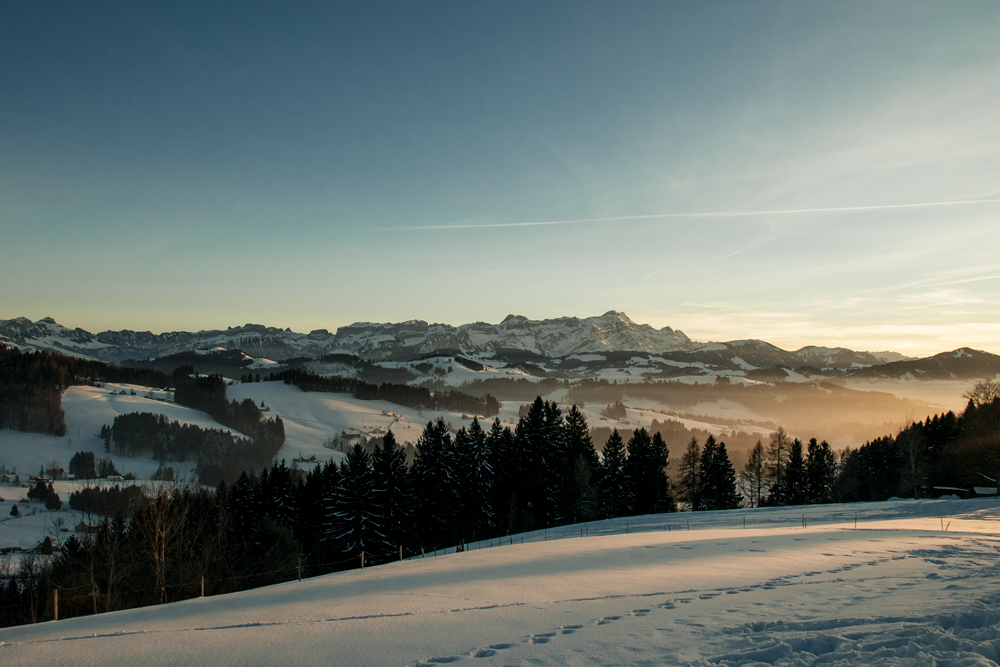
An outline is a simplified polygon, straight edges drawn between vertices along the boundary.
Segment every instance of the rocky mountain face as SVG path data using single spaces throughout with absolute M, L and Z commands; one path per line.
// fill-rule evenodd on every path
M 241 349 L 254 356 L 282 359 L 297 356 L 317 357 L 332 351 L 331 343 L 333 336 L 324 330 L 307 334 L 296 333 L 289 330 L 250 324 L 222 331 L 172 332 L 157 334 L 127 330 L 109 331 L 93 334 L 81 329 L 69 329 L 48 318 L 33 322 L 24 317 L 0 322 L 0 342 L 16 345 L 24 351 L 48 350 L 115 363 L 130 359 L 142 360 L 201 349 L 220 347 L 231 349 Z
M 457 326 L 414 320 L 398 323 L 357 323 L 342 327 L 334 334 L 322 328 L 307 334 L 254 324 L 220 330 L 155 334 L 125 330 L 93 334 L 82 329 L 68 329 L 48 317 L 35 322 L 23 317 L 0 322 L 0 342 L 18 346 L 25 351 L 48 350 L 115 363 L 146 360 L 216 348 L 238 349 L 252 356 L 278 361 L 296 358 L 314 359 L 334 353 L 355 355 L 373 362 L 410 359 L 442 351 L 451 354 L 492 354 L 509 362 L 546 360 L 548 368 L 587 368 L 591 370 L 627 362 L 635 352 L 664 367 L 695 367 L 750 371 L 777 367 L 791 369 L 805 367 L 881 377 L 963 377 L 993 368 L 995 356 L 973 350 L 949 352 L 921 363 L 894 352 L 857 352 L 843 348 L 807 347 L 789 352 L 761 340 L 697 343 L 680 331 L 667 327 L 659 329 L 634 322 L 623 313 L 612 311 L 590 318 L 567 317 L 537 321 L 511 314 L 498 324 L 479 322 Z
M 562 356 L 577 353 L 624 351 L 666 352 L 698 348 L 685 334 L 667 327 L 660 329 L 632 322 L 624 313 L 610 311 L 602 316 L 587 318 L 562 318 L 538 321 L 511 314 L 499 324 L 477 323 L 455 326 L 428 323 L 416 320 L 395 324 L 358 323 L 342 327 L 334 334 L 322 329 L 305 334 L 252 324 L 220 331 L 152 333 L 123 330 L 93 334 L 81 329 L 69 329 L 48 318 L 33 322 L 24 317 L 0 322 L 0 341 L 15 345 L 25 350 L 45 349 L 117 363 L 129 359 L 148 359 L 198 349 L 218 347 L 241 350 L 251 355 L 277 360 L 299 357 L 315 358 L 329 353 L 348 353 L 375 360 L 424 354 L 441 349 L 457 350 L 466 353 L 480 353 L 503 349 L 520 350 L 544 356 Z
M 508 315 L 499 325 L 480 322 L 458 326 L 431 324 L 415 320 L 398 324 L 357 323 L 338 329 L 335 339 L 339 349 L 370 359 L 383 359 L 403 355 L 421 354 L 443 349 L 456 350 L 467 353 L 478 353 L 502 350 L 518 350 L 549 357 L 559 357 L 573 354 L 627 351 L 664 352 L 694 349 L 699 346 L 681 332 L 668 327 L 657 329 L 645 324 L 636 324 L 623 313 L 611 311 L 600 316 L 580 319 L 569 317 L 546 320 L 531 320 L 522 316 Z

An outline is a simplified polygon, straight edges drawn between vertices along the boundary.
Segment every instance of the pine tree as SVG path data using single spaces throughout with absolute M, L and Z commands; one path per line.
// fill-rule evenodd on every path
M 631 490 L 632 504 L 630 509 L 632 514 L 646 514 L 676 510 L 670 489 L 666 469 L 669 453 L 661 435 L 657 432 L 652 438 L 644 427 L 635 431 L 628 444 L 628 460 L 625 470 Z
M 724 442 L 716 442 L 711 434 L 707 439 L 701 455 L 699 476 L 701 484 L 700 493 L 700 503 L 701 509 L 709 510 L 732 509 L 740 506 L 741 500 L 736 485 L 736 475 L 731 462 Z
M 492 458 L 491 466 L 494 472 L 494 498 L 493 503 L 498 534 L 509 534 L 518 521 L 517 512 L 517 501 L 515 479 L 517 471 L 513 433 L 509 427 L 503 427 L 500 420 L 496 417 L 487 437 Z
M 571 523 L 597 519 L 599 510 L 598 505 L 597 471 L 601 463 L 592 441 L 586 418 L 575 404 L 566 415 L 564 427 L 565 433 L 563 441 L 565 449 L 562 465 L 561 495 L 559 513 L 562 523 Z
M 735 509 L 741 506 L 742 500 L 737 488 L 736 474 L 730 459 L 724 442 L 719 442 L 714 466 L 715 470 L 717 494 L 716 506 L 720 509 Z
M 762 443 L 759 439 L 750 452 L 742 473 L 741 478 L 750 507 L 759 507 L 761 504 L 765 480 L 765 451 Z
M 261 490 L 262 494 L 261 502 L 265 503 L 265 513 L 270 515 L 273 519 L 286 526 L 295 530 L 299 519 L 299 488 L 284 460 L 277 465 L 273 466 L 267 479 L 267 487 Z
M 699 503 L 698 510 L 713 510 L 720 509 L 718 502 L 720 480 L 716 468 L 716 459 L 718 446 L 714 436 L 709 435 L 701 452 L 698 473 L 698 495 Z
M 560 495 L 560 456 L 564 450 L 562 442 L 564 435 L 561 413 L 556 404 L 545 401 L 537 397 L 526 415 L 520 419 L 514 433 L 517 477 L 516 495 L 518 502 L 518 514 L 521 520 L 518 530 L 529 530 L 555 525 Z
M 787 460 L 791 443 L 790 439 L 783 427 L 779 427 L 771 436 L 767 454 L 768 458 L 766 469 L 769 483 L 768 494 L 763 504 L 774 506 L 787 504 L 786 474 Z
M 406 538 L 407 526 L 406 498 L 407 472 L 405 452 L 396 442 L 394 435 L 390 429 L 383 438 L 381 445 L 376 448 L 372 456 L 373 486 L 373 511 L 384 539 L 372 547 L 374 558 L 381 560 L 391 560 Z
M 255 487 L 254 482 L 245 470 L 230 489 L 226 501 L 226 510 L 229 517 L 228 525 L 231 538 L 236 543 L 241 543 L 248 539 L 255 529 L 259 519 L 256 510 L 256 503 L 254 495 Z
M 341 466 L 341 482 L 335 495 L 333 519 L 333 540 L 341 545 L 342 552 L 346 557 L 360 556 L 371 544 L 385 538 L 380 533 L 373 516 L 372 489 L 372 474 L 370 457 L 360 444 L 354 444 Z
M 458 499 L 458 484 L 451 436 L 442 418 L 434 422 L 429 422 L 417 442 L 415 460 L 410 475 L 417 539 L 420 546 L 435 549 L 456 543 L 455 515 Z
M 681 460 L 680 467 L 680 481 L 679 488 L 681 500 L 687 502 L 690 510 L 700 510 L 700 497 L 701 483 L 699 477 L 701 462 L 701 448 L 696 438 L 692 437 Z
M 317 553 L 314 557 L 314 562 L 325 565 L 323 569 L 330 570 L 330 562 L 338 560 L 345 549 L 344 545 L 337 540 L 338 534 L 335 515 L 337 498 L 341 482 L 341 471 L 337 464 L 331 460 L 325 463 L 321 469 L 320 492 L 322 507 L 321 516 L 322 522 L 319 529 L 320 535 L 317 547 Z
M 625 469 L 627 461 L 624 442 L 615 428 L 603 448 L 603 458 L 601 466 L 600 484 L 601 496 L 601 514 L 603 518 L 612 518 L 629 515 L 631 505 L 630 491 Z
M 463 438 L 456 437 L 456 445 L 459 455 L 460 492 L 461 496 L 463 538 L 471 541 L 495 534 L 494 487 L 495 476 L 492 465 L 492 453 L 490 449 L 490 440 L 479 424 L 478 419 L 474 418 L 468 430 L 459 431 Z
M 786 490 L 785 505 L 800 505 L 806 503 L 807 493 L 807 483 L 805 463 L 803 456 L 802 442 L 796 438 L 789 447 L 789 455 L 786 473 Z
M 658 513 L 665 512 L 677 512 L 677 506 L 669 478 L 666 471 L 669 464 L 669 451 L 661 433 L 658 431 L 653 434 L 651 445 L 654 467 L 654 474 L 655 500 L 653 504 L 653 511 Z
M 837 459 L 829 444 L 825 441 L 818 444 L 816 438 L 812 438 L 809 443 L 806 461 L 807 495 L 807 503 L 826 503 L 831 502 L 832 489 L 836 476 Z

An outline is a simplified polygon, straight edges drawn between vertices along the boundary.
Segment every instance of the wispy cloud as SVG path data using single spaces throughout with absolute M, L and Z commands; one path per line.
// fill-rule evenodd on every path
M 720 218 L 736 218 L 821 213 L 856 212 L 957 206 L 996 203 L 1000 203 L 1000 199 L 973 199 L 965 200 L 862 206 L 808 208 L 744 211 L 681 212 L 556 220 L 474 224 L 461 223 L 433 225 L 385 227 L 380 229 L 386 231 L 418 231 L 507 228 L 582 224 L 667 219 Z

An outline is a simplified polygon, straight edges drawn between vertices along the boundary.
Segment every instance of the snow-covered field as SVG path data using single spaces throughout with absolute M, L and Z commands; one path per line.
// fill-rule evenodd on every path
M 223 665 L 422 665 L 459 663 L 481 665 L 946 665 L 955 666 L 994 665 L 1000 650 L 999 507 L 996 500 L 937 500 L 663 515 L 614 520 L 526 535 L 525 543 L 473 546 L 472 550 L 358 570 L 234 594 L 141 609 L 0 630 L 0 665 L 202 664 Z
M 135 385 L 119 384 L 107 384 L 102 387 L 74 386 L 67 389 L 62 395 L 62 403 L 68 434 L 63 437 L 21 432 L 8 429 L 0 429 L 0 464 L 6 465 L 8 469 L 15 468 L 23 481 L 27 481 L 29 474 L 38 474 L 40 466 L 54 459 L 66 470 L 73 454 L 79 451 L 92 451 L 100 458 L 106 455 L 103 440 L 99 437 L 101 426 L 112 424 L 116 416 L 129 413 L 146 412 L 166 415 L 169 419 L 206 428 L 229 430 L 204 413 L 163 400 L 164 392 Z M 131 459 L 113 456 L 117 469 L 123 473 L 133 472 L 142 480 L 157 470 L 158 463 L 150 459 Z
M 279 415 L 285 424 L 286 442 L 278 456 L 289 460 L 300 455 L 307 457 L 314 455 L 320 460 L 343 457 L 340 453 L 323 446 L 331 437 L 345 432 L 349 434 L 362 434 L 366 437 L 381 437 L 390 426 L 398 442 L 416 442 L 428 422 L 440 415 L 457 429 L 471 422 L 471 417 L 463 420 L 460 413 L 446 413 L 416 410 L 385 401 L 362 401 L 346 393 L 304 392 L 297 387 L 278 382 L 232 384 L 227 389 L 227 398 L 241 401 L 249 397 L 259 405 L 262 401 L 269 410 L 263 415 L 268 418 Z

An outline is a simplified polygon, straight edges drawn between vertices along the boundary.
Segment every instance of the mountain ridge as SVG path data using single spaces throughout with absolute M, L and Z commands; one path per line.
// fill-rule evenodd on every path
M 517 351 L 552 358 L 564 358 L 574 355 L 630 352 L 649 353 L 697 353 L 701 356 L 738 359 L 747 366 L 810 366 L 848 369 L 910 359 L 896 352 L 857 352 L 843 348 L 806 347 L 790 352 L 756 339 L 701 343 L 670 327 L 657 328 L 633 322 L 625 313 L 612 310 L 598 316 L 582 318 L 570 317 L 536 320 L 512 313 L 497 324 L 477 322 L 457 326 L 413 320 L 396 323 L 358 322 L 339 327 L 334 335 L 324 328 L 305 333 L 251 323 L 223 330 L 175 331 L 158 334 L 126 330 L 91 333 L 79 328 L 69 329 L 48 316 L 35 322 L 23 317 L 0 321 L 0 341 L 29 351 L 34 349 L 49 350 L 115 363 L 156 358 L 198 349 L 217 348 L 239 349 L 251 355 L 276 360 L 296 358 L 318 358 L 328 354 L 345 353 L 376 361 L 411 358 L 441 350 L 456 350 L 470 355 Z

